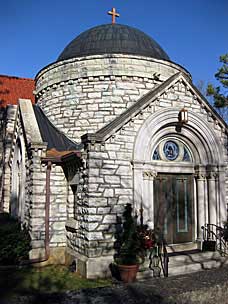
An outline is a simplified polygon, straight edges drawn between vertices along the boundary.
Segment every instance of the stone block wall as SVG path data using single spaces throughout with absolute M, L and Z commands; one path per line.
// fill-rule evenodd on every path
M 51 168 L 50 183 L 50 191 L 49 236 L 50 234 L 49 244 L 51 251 L 51 258 L 57 252 L 58 248 L 62 251 L 58 254 L 62 257 L 55 257 L 54 260 L 64 264 L 64 253 L 66 245 L 66 228 L 65 228 L 67 220 L 72 217 L 72 213 L 67 208 L 69 205 L 69 199 L 72 195 L 72 191 L 69 187 L 62 168 L 61 166 L 56 166 L 54 163 Z M 30 230 L 31 230 L 33 250 L 32 257 L 37 257 L 37 254 L 43 254 L 45 235 L 45 217 L 46 171 L 47 170 L 46 165 L 42 164 L 40 157 L 32 157 L 32 165 L 30 162 L 30 167 L 34 173 L 30 171 L 30 199 L 33 207 L 30 213 Z
M 182 83 L 182 81 L 178 81 L 175 85 L 170 87 L 164 92 L 153 102 L 130 118 L 128 122 L 121 126 L 115 133 L 111 133 L 109 137 L 102 142 L 88 141 L 85 147 L 85 175 L 88 177 L 80 182 L 86 193 L 83 199 L 80 195 L 77 202 L 78 210 L 77 218 L 79 225 L 77 234 L 71 233 L 69 240 L 69 247 L 89 259 L 95 259 L 102 256 L 107 258 L 107 264 L 113 258 L 117 217 L 121 218 L 126 203 L 130 203 L 134 204 L 134 195 L 139 195 L 133 191 L 133 170 L 132 161 L 137 160 L 134 155 L 135 143 L 136 138 L 142 126 L 146 124 L 147 119 L 156 113 L 166 113 L 166 111 L 176 109 L 177 117 L 173 119 L 178 122 L 178 109 L 187 108 L 189 113 L 194 113 L 209 125 L 219 140 L 224 152 L 224 160 L 227 161 L 227 154 L 225 146 L 227 139 L 224 127 L 218 122 L 216 118 L 211 112 L 210 108 L 205 106 L 202 102 L 189 87 Z M 81 236 L 78 231 L 84 232 Z M 141 206 L 133 206 L 137 208 Z M 77 247 L 75 244 L 77 239 Z
M 181 67 L 169 62 L 139 56 L 121 55 L 100 55 L 98 56 L 90 56 L 66 60 L 62 62 L 55 63 L 42 70 L 36 77 L 36 94 L 38 103 L 52 123 L 73 140 L 80 141 L 80 137 L 87 132 L 91 133 L 96 131 L 122 113 L 128 108 L 137 100 L 167 78 L 180 71 L 187 74 L 187 72 Z
M 68 198 L 68 190 L 69 192 L 67 181 L 61 166 L 52 165 L 50 181 L 50 223 L 49 228 L 50 226 L 50 247 L 66 247 L 66 235 L 65 226 L 68 216 L 67 206 Z
M 45 244 L 45 210 L 46 196 L 45 198 L 46 190 L 46 166 L 42 163 L 41 158 L 46 155 L 46 146 L 37 146 L 39 145 L 31 147 L 29 155 L 27 162 L 27 174 L 26 181 L 27 187 L 26 200 L 25 204 L 27 207 L 25 216 L 28 220 L 29 225 L 28 225 L 32 241 L 32 250 L 30 254 L 30 258 L 40 258 L 44 257 L 45 251 L 44 252 Z

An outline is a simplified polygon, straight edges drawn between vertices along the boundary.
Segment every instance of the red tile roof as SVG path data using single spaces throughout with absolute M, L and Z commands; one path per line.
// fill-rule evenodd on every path
M 34 104 L 35 102 L 35 97 L 33 94 L 33 92 L 35 88 L 35 82 L 33 79 L 25 78 L 21 78 L 12 76 L 0 75 L 0 107 L 4 107 L 9 104 L 16 104 L 18 103 L 18 99 L 21 98 L 30 99 Z

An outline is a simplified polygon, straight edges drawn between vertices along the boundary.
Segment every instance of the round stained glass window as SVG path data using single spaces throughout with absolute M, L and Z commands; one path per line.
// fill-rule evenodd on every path
M 168 141 L 164 144 L 163 149 L 163 151 L 165 155 L 166 158 L 171 161 L 175 160 L 179 155 L 179 148 L 177 144 L 173 141 Z

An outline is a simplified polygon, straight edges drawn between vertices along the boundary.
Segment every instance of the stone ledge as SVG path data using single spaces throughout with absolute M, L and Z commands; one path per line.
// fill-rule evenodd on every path
M 71 218 L 72 219 L 68 219 L 65 224 L 66 230 L 70 232 L 76 232 L 78 229 L 78 223 L 75 219 Z

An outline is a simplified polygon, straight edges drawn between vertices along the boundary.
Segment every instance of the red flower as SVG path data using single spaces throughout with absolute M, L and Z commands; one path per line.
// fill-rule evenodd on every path
M 149 249 L 153 247 L 154 246 L 154 242 L 150 239 L 145 239 L 144 241 L 144 245 L 145 249 Z

